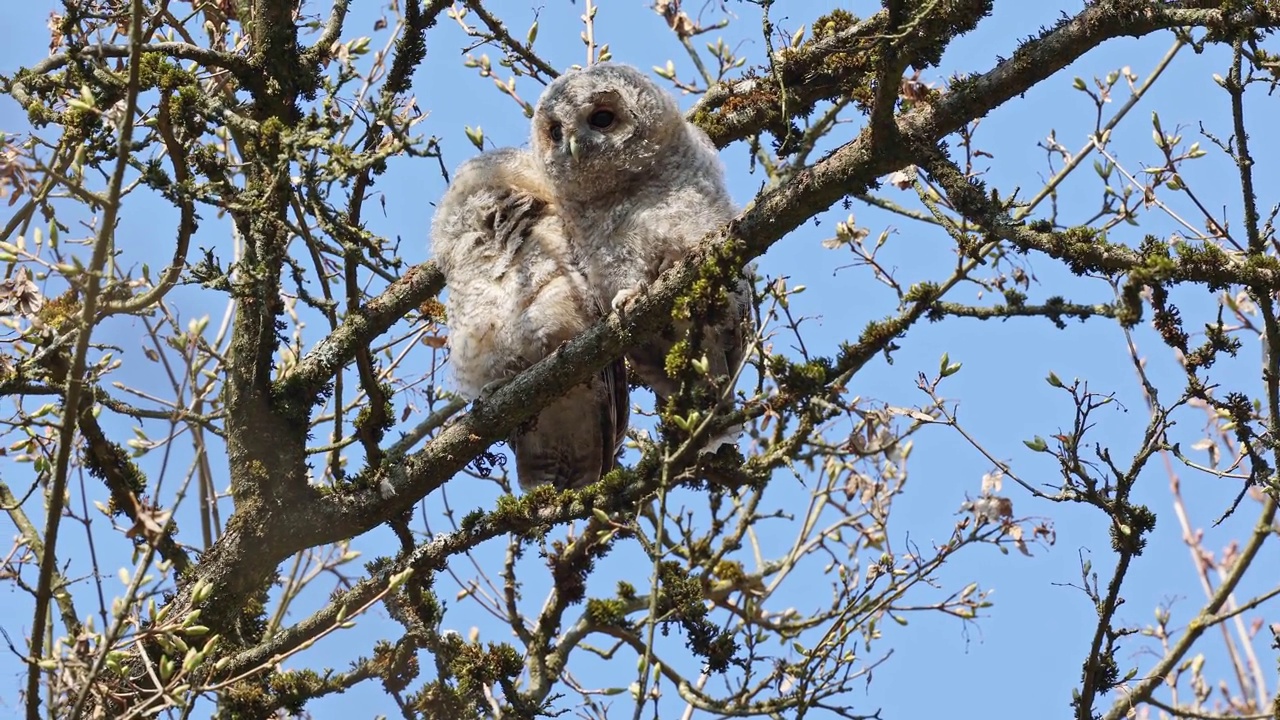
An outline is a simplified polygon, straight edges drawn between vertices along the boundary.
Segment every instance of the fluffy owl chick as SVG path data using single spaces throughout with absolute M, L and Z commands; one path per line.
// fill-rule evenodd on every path
M 563 74 L 546 88 L 535 109 L 531 142 L 533 151 L 580 249 L 590 283 L 601 301 L 621 311 L 666 268 L 679 261 L 706 235 L 731 219 L 736 211 L 726 187 L 724 168 L 713 144 L 704 132 L 684 119 L 674 98 L 634 67 L 601 62 L 584 70 Z M 750 285 L 745 279 L 729 293 L 729 309 L 713 323 L 703 323 L 702 348 L 708 358 L 712 378 L 736 372 L 750 328 L 749 311 Z M 690 325 L 672 327 L 627 355 L 636 374 L 653 389 L 660 402 L 678 390 L 678 383 L 665 373 L 665 356 Z
M 433 253 L 446 279 L 450 356 L 458 391 L 471 400 L 488 386 L 500 384 L 552 352 L 597 321 L 602 313 L 574 257 L 568 235 L 537 167 L 529 153 L 511 148 L 484 153 L 462 164 L 439 203 L 431 229 Z M 613 467 L 630 418 L 625 364 L 619 360 L 543 409 L 533 421 L 510 436 L 520 486 L 526 491 L 544 483 L 575 488 L 589 484 Z

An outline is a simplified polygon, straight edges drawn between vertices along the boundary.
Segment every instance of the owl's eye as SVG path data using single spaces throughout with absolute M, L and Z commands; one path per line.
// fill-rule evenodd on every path
M 607 129 L 615 122 L 615 115 L 612 111 L 605 109 L 600 109 L 592 113 L 588 120 L 589 124 L 594 128 L 601 130 Z
M 562 126 L 557 123 L 550 125 L 549 131 L 549 135 L 554 142 L 560 142 L 563 137 L 563 133 Z

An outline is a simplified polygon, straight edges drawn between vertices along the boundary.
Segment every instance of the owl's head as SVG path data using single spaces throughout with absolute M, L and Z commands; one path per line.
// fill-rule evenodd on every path
M 466 161 L 456 169 L 450 185 L 438 203 L 431 230 L 432 252 L 447 279 L 459 268 L 490 266 L 495 263 L 513 261 L 531 227 L 549 211 L 550 196 L 536 164 L 528 152 L 512 148 L 503 148 L 483 153 Z
M 533 119 L 531 143 L 535 157 L 558 194 L 568 200 L 585 200 L 614 191 L 637 178 L 648 175 L 664 157 L 664 149 L 687 132 L 684 119 L 674 98 L 635 67 L 607 62 L 564 74 L 548 85 L 538 102 Z

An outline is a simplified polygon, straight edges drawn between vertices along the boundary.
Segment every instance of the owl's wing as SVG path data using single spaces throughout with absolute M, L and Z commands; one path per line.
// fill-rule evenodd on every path
M 495 241 L 512 254 L 520 251 L 538 223 L 548 215 L 549 211 L 547 204 L 544 200 L 522 190 L 511 188 L 499 194 L 498 201 L 490 209 L 483 220 Z

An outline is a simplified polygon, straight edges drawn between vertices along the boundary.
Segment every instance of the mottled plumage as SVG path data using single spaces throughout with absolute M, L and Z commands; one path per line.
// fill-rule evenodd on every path
M 533 121 L 532 148 L 582 254 L 587 276 L 600 301 L 621 311 L 663 271 L 683 258 L 703 237 L 731 219 L 735 213 L 717 151 L 705 133 L 684 119 L 674 98 L 634 67 L 602 62 L 580 71 L 566 73 L 549 85 L 538 102 Z M 750 285 L 745 279 L 730 294 L 729 311 L 704 328 L 702 341 L 713 378 L 737 372 L 751 326 L 749 316 Z M 635 373 L 654 390 L 660 402 L 678 390 L 678 384 L 665 371 L 666 352 L 686 333 L 689 323 L 674 326 L 627 354 Z
M 488 386 L 503 382 L 557 349 L 597 321 L 602 313 L 581 269 L 576 264 L 565 228 L 535 163 L 529 153 L 511 148 L 487 152 L 462 164 L 439 203 L 432 228 L 432 250 L 446 279 L 450 358 L 459 393 L 474 400 Z M 589 484 L 613 467 L 630 416 L 625 364 L 620 359 L 542 410 L 533 421 L 510 436 L 520 486 L 527 490 L 545 483 L 574 488 Z

